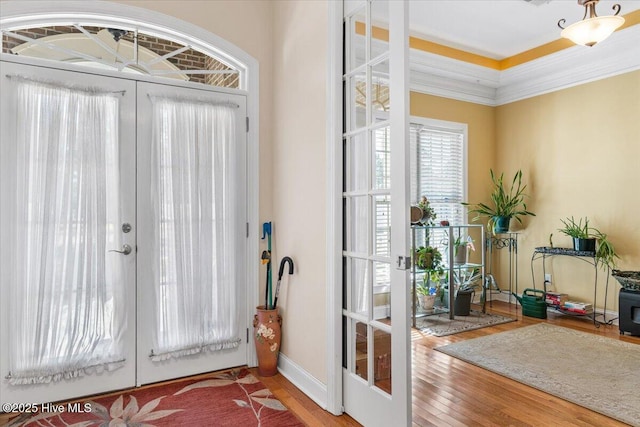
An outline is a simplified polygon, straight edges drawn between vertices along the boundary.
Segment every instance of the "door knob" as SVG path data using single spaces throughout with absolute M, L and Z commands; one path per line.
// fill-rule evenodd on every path
M 109 250 L 109 252 L 115 252 L 120 253 L 126 255 L 130 254 L 132 252 L 132 248 L 130 245 L 126 244 L 125 243 L 122 247 L 122 250 Z

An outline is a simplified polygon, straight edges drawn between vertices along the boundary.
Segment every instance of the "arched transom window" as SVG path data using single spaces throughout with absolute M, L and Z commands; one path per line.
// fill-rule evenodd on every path
M 179 40 L 172 40 L 141 30 L 120 25 L 101 26 L 85 24 L 70 24 L 20 28 L 2 29 L 2 53 L 48 59 L 91 67 L 129 72 L 202 83 L 219 87 L 242 89 L 242 70 L 223 58 L 209 52 L 205 52 Z

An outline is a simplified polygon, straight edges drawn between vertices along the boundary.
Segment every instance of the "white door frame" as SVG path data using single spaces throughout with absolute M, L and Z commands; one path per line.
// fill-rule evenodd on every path
M 224 58 L 238 68 L 243 70 L 245 76 L 241 83 L 242 91 L 228 90 L 233 93 L 244 93 L 247 98 L 247 116 L 250 124 L 247 136 L 247 204 L 248 236 L 246 257 L 247 263 L 247 324 L 250 325 L 255 308 L 259 303 L 259 240 L 260 234 L 259 211 L 259 65 L 257 60 L 240 48 L 220 37 L 198 26 L 171 16 L 147 9 L 122 4 L 99 1 L 59 1 L 53 2 L 19 1 L 3 1 L 0 19 L 0 29 L 30 25 L 39 26 L 62 22 L 69 23 L 87 21 L 100 25 L 106 25 L 121 22 L 129 26 L 136 25 L 140 30 L 145 29 L 161 36 L 165 34 L 171 39 L 181 37 L 189 44 L 205 52 L 211 52 Z M 74 67 L 68 64 L 19 58 L 14 55 L 1 54 L 6 61 L 45 66 L 55 68 L 92 73 L 91 69 Z M 104 72 L 100 74 L 170 85 L 206 89 L 206 86 L 187 82 L 183 85 L 176 81 L 140 76 L 123 75 L 119 73 Z M 258 366 L 254 346 L 250 345 L 247 348 L 248 366 Z

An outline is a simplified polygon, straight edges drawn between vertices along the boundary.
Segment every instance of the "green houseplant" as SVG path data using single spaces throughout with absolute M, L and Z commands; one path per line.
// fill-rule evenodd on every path
M 473 205 L 467 202 L 462 202 L 463 205 L 472 207 L 468 213 L 475 213 L 476 217 L 472 220 L 477 220 L 481 217 L 488 217 L 488 227 L 494 233 L 503 233 L 508 231 L 510 218 L 515 218 L 518 222 L 522 223 L 520 216 L 535 216 L 535 214 L 527 209 L 525 201 L 526 194 L 524 192 L 527 186 L 522 184 L 522 171 L 518 169 L 514 177 L 508 190 L 504 182 L 504 172 L 499 176 L 495 175 L 492 169 L 490 169 L 491 178 L 493 185 L 490 204 L 480 203 Z
M 432 272 L 439 272 L 441 275 L 443 271 L 442 260 L 442 254 L 436 247 L 430 246 L 425 247 L 421 246 L 415 250 L 414 256 L 414 260 L 415 264 L 418 268 Z
M 436 247 L 430 246 L 425 247 L 421 246 L 414 252 L 414 263 L 419 268 L 425 270 L 423 281 L 420 285 L 416 287 L 416 293 L 421 305 L 423 309 L 428 310 L 432 309 L 440 289 L 440 278 L 444 272 L 444 267 L 442 263 L 442 254 Z M 434 284 L 433 288 L 430 283 Z
M 609 240 L 608 235 L 589 225 L 589 221 L 588 217 L 580 218 L 577 220 L 572 216 L 560 221 L 564 224 L 564 227 L 558 230 L 562 233 L 573 238 L 573 249 L 579 251 L 595 252 L 595 257 L 598 263 L 605 265 L 612 270 L 616 267 L 616 259 L 619 258 L 611 241 Z
M 437 215 L 426 196 L 422 196 L 419 202 L 415 206 L 411 206 L 410 214 L 411 216 L 411 223 L 414 224 L 431 226 L 435 224 L 435 220 Z

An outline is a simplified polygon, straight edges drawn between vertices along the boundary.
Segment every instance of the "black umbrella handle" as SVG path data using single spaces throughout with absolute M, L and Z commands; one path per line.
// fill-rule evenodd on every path
M 285 264 L 289 264 L 289 270 L 288 274 L 291 275 L 294 273 L 294 265 L 293 261 L 290 257 L 286 256 L 281 260 L 281 262 L 279 267 L 278 278 L 279 281 L 282 277 L 284 272 Z

